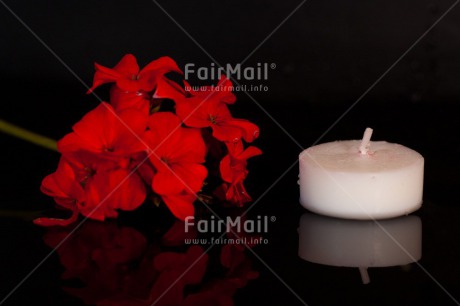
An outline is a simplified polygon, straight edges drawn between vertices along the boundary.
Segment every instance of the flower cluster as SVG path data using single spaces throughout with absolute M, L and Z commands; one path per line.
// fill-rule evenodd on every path
M 259 128 L 248 120 L 233 118 L 228 107 L 236 101 L 235 95 L 231 92 L 232 84 L 226 77 L 221 78 L 217 87 L 207 87 L 201 91 L 185 91 L 186 83 L 182 86 L 166 77 L 167 72 L 183 73 L 171 58 L 163 57 L 153 61 L 140 70 L 134 55 L 126 54 L 115 67 L 109 68 L 96 64 L 93 85 L 87 92 L 91 93 L 99 86 L 110 83 L 110 103 L 102 102 L 73 126 L 73 131 L 58 142 L 58 150 L 62 155 L 57 170 L 43 179 L 41 191 L 54 198 L 58 206 L 73 212 L 68 219 L 42 218 L 34 220 L 36 224 L 45 226 L 58 225 L 64 226 L 76 221 L 79 215 L 98 220 L 117 217 L 119 210 L 131 211 L 137 208 L 149 199 L 155 204 L 164 203 L 176 218 L 182 220 L 194 214 L 194 203 L 206 183 L 213 177 L 219 179 L 210 194 L 219 195 L 226 204 L 241 206 L 251 200 L 243 184 L 248 172 L 246 159 L 261 154 L 260 148 L 244 145 L 253 141 L 259 136 Z M 174 101 L 174 108 L 166 108 L 164 101 Z

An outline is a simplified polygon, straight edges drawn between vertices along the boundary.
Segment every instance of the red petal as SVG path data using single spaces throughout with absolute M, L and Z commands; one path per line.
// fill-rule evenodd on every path
M 113 186 L 118 187 L 113 194 L 111 199 L 112 201 L 111 206 L 123 210 L 133 210 L 139 207 L 144 201 L 146 197 L 146 189 L 144 184 L 140 177 L 136 173 L 132 173 L 124 169 L 123 169 L 110 173 L 110 185 Z
M 109 104 L 103 102 L 94 109 L 88 113 L 78 122 L 72 127 L 75 133 L 80 139 L 78 141 L 75 135 L 69 136 L 58 143 L 58 147 L 61 152 L 72 151 L 75 146 L 82 146 L 82 148 L 93 151 L 104 151 L 104 148 L 111 146 L 113 141 L 116 136 L 112 128 L 116 119 L 113 114 L 114 110 Z
M 114 70 L 125 76 L 137 75 L 139 72 L 139 67 L 136 59 L 134 55 L 130 54 L 126 54 L 120 61 L 113 69 Z
M 180 220 L 184 220 L 190 216 L 194 216 L 194 208 L 193 203 L 197 197 L 195 195 L 187 194 L 181 194 L 179 195 L 162 195 L 163 200 L 175 217 Z
M 227 125 L 240 128 L 241 130 L 242 136 L 245 141 L 250 142 L 254 141 L 259 135 L 259 130 L 258 126 L 246 120 L 242 119 L 231 119 L 233 120 L 228 120 L 224 123 Z
M 142 90 L 149 91 L 152 89 L 150 88 L 144 88 L 143 83 L 142 84 L 141 80 L 135 79 L 133 79 L 133 76 L 126 76 L 119 78 L 118 78 L 116 82 L 116 86 L 123 90 L 128 91 L 135 91 Z M 137 76 L 134 76 L 135 77 L 137 78 Z
M 123 90 L 116 86 L 112 86 L 110 90 L 110 103 L 117 112 L 119 112 L 125 109 L 136 109 L 148 115 L 149 111 L 149 107 L 150 99 L 148 95 L 144 92 L 134 91 L 127 91 Z
M 116 209 L 129 210 L 134 210 L 144 202 L 146 195 L 145 185 L 136 173 L 131 173 L 123 168 L 119 170 L 103 172 L 95 174 L 90 182 L 89 180 L 85 186 L 87 197 L 84 209 L 82 208 L 81 213 L 87 217 L 92 219 L 103 220 L 107 217 L 117 217 Z
M 236 157 L 241 160 L 246 160 L 252 157 L 257 156 L 262 154 L 262 152 L 259 148 L 252 146 L 249 147 Z
M 58 142 L 58 149 L 63 153 L 75 151 L 83 149 L 97 153 L 102 153 L 106 154 L 109 150 L 115 154 L 128 155 L 145 149 L 140 140 L 140 136 L 146 129 L 148 116 L 134 109 L 124 110 L 117 115 L 111 105 L 104 102 L 86 115 L 77 123 L 73 127 L 74 132 L 66 136 Z
M 174 60 L 168 57 L 162 57 L 158 59 L 151 62 L 145 67 L 140 71 L 139 75 L 138 84 L 137 83 L 138 88 L 149 92 L 153 90 L 157 85 L 159 79 L 163 77 L 163 75 L 167 73 L 172 71 L 177 72 L 182 74 L 182 72 L 177 65 Z
M 147 113 L 143 113 L 135 109 L 125 109 L 119 113 L 117 121 L 114 121 L 114 127 L 106 127 L 113 130 L 115 134 L 115 137 L 112 141 L 112 148 L 128 155 L 142 151 L 146 149 L 146 144 L 144 144 L 141 137 L 147 127 L 148 118 L 149 118 Z
M 179 67 L 177 65 L 175 61 L 169 57 L 165 56 L 166 57 L 161 57 L 151 62 L 142 69 L 140 73 L 141 74 L 149 73 L 151 71 L 156 71 L 160 70 L 164 73 L 166 72 L 173 71 L 178 73 L 183 74 Z
M 210 114 L 212 114 L 211 105 L 204 100 L 195 98 L 191 98 L 176 104 L 176 112 L 177 114 L 187 126 L 191 127 L 202 128 L 206 127 L 211 126 Z
M 73 132 L 66 135 L 61 139 L 57 142 L 58 151 L 64 154 L 64 153 L 76 151 L 84 149 L 86 150 L 93 151 L 100 151 L 100 144 L 97 142 L 89 142 L 85 141 L 76 134 Z
M 207 169 L 205 166 L 198 164 L 176 164 L 178 165 L 173 165 L 172 169 L 177 176 L 180 183 L 182 184 L 183 188 L 189 192 L 199 192 L 203 185 L 203 182 L 207 175 Z
M 139 73 L 139 67 L 135 58 L 132 54 L 126 54 L 120 61 L 113 69 L 105 67 L 96 63 L 95 65 L 96 71 L 93 82 L 93 86 L 88 90 L 88 93 L 92 92 L 95 88 L 103 84 L 113 82 L 124 82 L 121 80 L 128 80 Z
M 205 163 L 206 146 L 200 131 L 199 129 L 189 128 L 180 128 L 180 141 L 178 141 L 178 146 L 173 148 L 171 146 L 171 154 L 168 155 L 171 163 Z
M 239 207 L 243 206 L 243 204 L 252 201 L 252 199 L 247 192 L 243 184 L 243 180 L 240 180 L 230 185 L 226 195 L 227 200 Z
M 150 130 L 143 135 L 150 147 L 150 149 L 154 150 L 154 155 L 152 155 L 152 162 L 156 162 L 154 160 L 157 156 L 162 157 L 169 152 L 176 150 L 180 147 L 182 124 L 180 119 L 175 115 L 169 112 L 159 112 L 150 116 L 149 123 Z
M 93 80 L 93 84 L 91 88 L 87 91 L 87 93 L 91 93 L 94 89 L 101 85 L 106 83 L 115 82 L 115 81 L 123 76 L 122 74 L 112 69 L 103 66 L 96 63 L 95 65 L 96 71 Z
M 170 112 L 159 112 L 154 114 L 150 116 L 148 124 L 151 130 L 155 132 L 161 140 L 162 139 L 168 137 L 172 132 L 177 130 L 181 127 L 182 123 L 179 117 L 174 114 Z
M 184 187 L 182 183 L 178 178 L 174 172 L 169 168 L 167 170 L 159 172 L 154 176 L 152 183 L 152 187 L 155 192 L 161 195 L 177 194 L 184 190 Z
M 55 173 L 51 174 L 44 178 L 41 187 L 41 191 L 46 194 L 53 197 L 62 199 L 66 199 L 72 201 L 83 202 L 85 199 L 84 192 L 78 181 L 76 180 L 74 170 L 70 165 L 65 159 L 66 158 L 61 158 L 58 168 Z M 66 205 L 66 208 L 72 208 Z
M 212 135 L 217 139 L 221 141 L 224 141 L 235 142 L 240 140 L 242 135 L 241 129 L 238 128 L 233 126 L 227 125 L 212 125 L 211 127 L 213 131 Z
M 230 79 L 229 79 L 224 75 L 222 75 L 217 86 L 224 89 L 219 96 L 219 101 L 223 102 L 227 104 L 231 104 L 235 103 L 236 99 L 236 97 L 231 91 L 232 88 L 233 90 L 233 85 Z
M 231 168 L 231 160 L 229 155 L 227 155 L 221 160 L 220 165 L 220 171 L 222 179 L 227 182 L 230 183 L 233 181 L 233 172 Z
M 138 168 L 137 171 L 139 175 L 147 185 L 151 186 L 155 172 L 155 168 L 154 170 L 153 166 L 150 161 L 146 160 L 148 161 L 143 162 Z
M 185 100 L 185 90 L 176 83 L 170 80 L 165 77 L 160 77 L 158 80 L 157 85 L 154 96 L 152 97 L 157 98 L 162 98 L 171 99 L 175 101 L 176 103 L 180 103 L 184 98 Z

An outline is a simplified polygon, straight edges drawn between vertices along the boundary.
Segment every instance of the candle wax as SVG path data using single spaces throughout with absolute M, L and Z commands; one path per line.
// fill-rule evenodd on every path
M 402 145 L 381 141 L 369 141 L 364 152 L 360 151 L 363 142 L 358 140 L 349 140 L 326 143 L 311 147 L 303 151 L 299 157 L 299 169 L 300 203 L 310 211 L 321 214 L 335 217 L 355 219 L 384 219 L 408 214 L 420 208 L 422 203 L 423 187 L 424 159 L 419 153 Z

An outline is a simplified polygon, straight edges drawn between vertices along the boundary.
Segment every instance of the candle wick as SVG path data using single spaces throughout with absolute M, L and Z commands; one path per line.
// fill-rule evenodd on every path
M 370 279 L 367 268 L 363 267 L 359 267 L 359 272 L 360 270 L 361 277 L 363 284 L 368 284 L 370 283 Z
M 370 128 L 366 128 L 361 143 L 359 147 L 359 151 L 361 155 L 367 155 L 369 150 L 370 145 L 370 141 L 373 131 L 374 130 Z

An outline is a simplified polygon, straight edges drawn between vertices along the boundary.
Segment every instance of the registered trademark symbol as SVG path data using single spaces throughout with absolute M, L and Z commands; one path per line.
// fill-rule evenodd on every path
M 276 64 L 275 63 L 271 63 L 270 66 L 271 69 L 276 69 Z M 276 218 L 275 217 L 275 219 L 276 219 Z
M 275 216 L 271 216 L 270 219 L 271 222 L 275 222 L 276 221 L 276 217 Z

